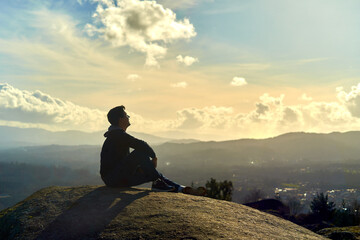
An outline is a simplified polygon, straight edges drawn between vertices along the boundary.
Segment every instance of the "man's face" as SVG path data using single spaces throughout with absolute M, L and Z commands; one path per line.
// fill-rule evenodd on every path
M 119 126 L 127 128 L 127 127 L 131 125 L 129 120 L 130 116 L 125 112 L 125 116 L 119 119 Z

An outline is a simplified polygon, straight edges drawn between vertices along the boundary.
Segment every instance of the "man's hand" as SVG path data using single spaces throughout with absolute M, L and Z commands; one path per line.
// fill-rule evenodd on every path
M 156 158 L 152 158 L 152 164 L 153 162 L 155 169 L 157 166 L 157 160 L 159 160 L 155 157 Z

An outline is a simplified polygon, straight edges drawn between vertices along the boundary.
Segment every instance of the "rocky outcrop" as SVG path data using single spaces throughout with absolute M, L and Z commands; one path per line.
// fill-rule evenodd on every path
M 51 187 L 40 190 L 13 207 L 0 212 L 0 239 L 91 239 L 232 239 L 326 239 L 321 236 L 288 221 L 243 205 L 230 202 L 201 197 L 185 195 L 180 193 L 169 193 L 153 192 L 148 189 L 132 188 L 115 189 L 102 186 L 85 186 L 81 187 Z
M 329 238 L 329 239 L 338 240 L 356 240 L 360 239 L 360 226 L 351 226 L 347 227 L 340 227 L 326 228 L 319 231 L 317 233 L 325 236 Z
M 289 219 L 290 213 L 289 207 L 285 205 L 280 201 L 276 199 L 265 199 L 263 200 L 258 201 L 254 202 L 246 203 L 243 205 L 248 206 L 257 209 L 263 212 L 269 213 L 276 216 L 286 219 Z

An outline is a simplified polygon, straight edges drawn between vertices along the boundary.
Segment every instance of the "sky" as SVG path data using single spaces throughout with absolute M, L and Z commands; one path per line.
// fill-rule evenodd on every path
M 106 131 L 109 125 L 106 118 L 107 111 L 116 106 L 124 105 L 130 117 L 131 125 L 128 130 L 172 138 L 189 138 L 218 141 L 245 138 L 267 138 L 290 132 L 327 132 L 360 130 L 360 4 L 359 0 L 305 0 L 301 1 L 289 0 L 162 0 L 152 1 L 130 0 L 1 0 L 0 13 L 0 125 L 27 128 L 41 128 L 52 131 L 78 130 L 87 132 Z

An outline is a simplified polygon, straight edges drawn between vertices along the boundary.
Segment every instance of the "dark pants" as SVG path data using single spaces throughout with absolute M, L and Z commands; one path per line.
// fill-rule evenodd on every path
M 120 163 L 114 168 L 112 172 L 103 178 L 104 181 L 107 186 L 116 187 L 127 187 L 134 186 L 153 181 L 160 178 L 169 185 L 174 186 L 178 188 L 180 185 L 171 181 L 165 177 L 157 171 L 149 157 L 140 151 L 134 150 Z

